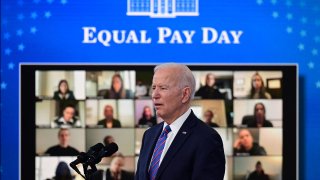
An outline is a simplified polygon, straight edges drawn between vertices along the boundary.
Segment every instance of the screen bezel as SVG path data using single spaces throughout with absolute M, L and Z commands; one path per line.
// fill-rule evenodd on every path
M 20 136 L 19 143 L 20 155 L 20 164 L 19 169 L 20 175 L 20 179 L 35 179 L 35 166 L 36 148 L 35 135 L 36 131 L 35 118 L 35 104 L 36 100 L 35 93 L 35 72 L 38 70 L 81 70 L 90 71 L 113 70 L 152 70 L 155 64 L 143 64 L 139 65 L 133 64 L 123 64 L 119 65 L 111 64 L 26 64 L 20 63 L 20 121 L 19 126 Z M 298 66 L 294 64 L 281 65 L 277 64 L 227 64 L 223 65 L 219 64 L 188 64 L 188 67 L 192 70 L 233 71 L 282 71 L 283 75 L 282 80 L 283 120 L 283 148 L 282 155 L 283 159 L 282 164 L 282 179 L 298 179 L 299 175 L 298 160 L 299 162 L 299 138 L 298 103 Z M 292 137 L 296 137 L 295 141 L 292 140 Z M 296 121 L 293 124 L 292 119 Z

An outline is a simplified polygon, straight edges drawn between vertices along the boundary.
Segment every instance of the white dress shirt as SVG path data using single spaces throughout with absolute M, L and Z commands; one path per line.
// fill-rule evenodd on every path
M 172 123 L 169 125 L 171 129 L 171 132 L 168 133 L 165 145 L 162 153 L 160 157 L 159 165 L 159 167 L 165 155 L 173 141 L 178 132 L 183 124 L 186 120 L 190 114 L 191 113 L 191 109 L 189 108 L 185 113 L 178 118 Z M 168 125 L 166 122 L 164 122 L 163 129 Z

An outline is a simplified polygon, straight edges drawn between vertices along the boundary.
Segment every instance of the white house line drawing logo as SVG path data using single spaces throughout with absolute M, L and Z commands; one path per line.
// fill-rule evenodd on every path
M 199 14 L 199 0 L 127 0 L 127 15 L 130 16 L 149 16 L 153 18 L 173 18 L 177 16 L 198 16 Z

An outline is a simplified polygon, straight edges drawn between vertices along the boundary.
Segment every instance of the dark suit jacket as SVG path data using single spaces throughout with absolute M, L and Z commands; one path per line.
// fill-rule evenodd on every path
M 225 157 L 221 138 L 216 131 L 208 126 L 196 117 L 192 111 L 191 113 L 182 126 L 169 148 L 161 163 L 155 179 L 172 180 L 186 180 L 191 179 L 200 180 L 202 179 L 209 180 L 207 179 L 222 180 L 225 172 Z M 163 122 L 147 130 L 144 134 L 135 178 L 138 180 L 145 180 L 149 179 L 149 166 L 150 162 L 156 142 L 163 128 Z

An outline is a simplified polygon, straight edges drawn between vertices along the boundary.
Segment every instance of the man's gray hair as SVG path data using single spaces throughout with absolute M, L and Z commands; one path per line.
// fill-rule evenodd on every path
M 179 69 L 179 72 L 177 72 L 172 76 L 174 76 L 179 79 L 179 86 L 180 88 L 189 87 L 191 90 L 191 95 L 190 100 L 193 99 L 195 92 L 195 86 L 196 84 L 194 76 L 190 69 L 185 65 L 181 64 L 173 63 L 165 63 L 163 64 L 157 65 L 154 69 L 154 74 L 157 70 L 161 69 L 165 69 L 170 68 Z

